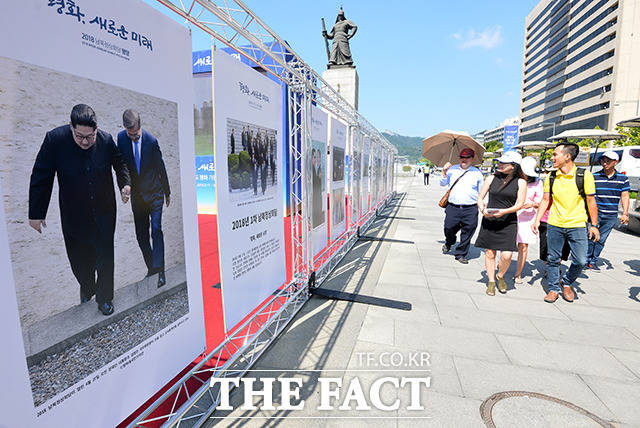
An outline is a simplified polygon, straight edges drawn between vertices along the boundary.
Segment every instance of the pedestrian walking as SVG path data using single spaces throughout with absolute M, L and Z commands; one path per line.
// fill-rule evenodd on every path
M 522 158 L 520 154 L 515 151 L 508 151 L 499 158 L 496 173 L 487 177 L 479 193 L 477 205 L 483 217 L 479 233 L 475 245 L 476 247 L 485 249 L 485 264 L 488 281 L 486 293 L 491 296 L 495 295 L 496 279 L 498 283 L 498 290 L 503 294 L 507 292 L 507 285 L 504 276 L 511 262 L 513 251 L 517 251 L 517 211 L 523 207 L 526 195 L 527 184 L 524 179 L 520 165 Z M 496 275 L 496 258 L 498 250 L 501 252 Z M 484 199 L 488 193 L 488 201 L 485 206 Z
M 539 208 L 536 220 L 532 226 L 533 233 L 538 233 L 540 222 L 551 200 L 554 201 L 549 212 L 547 234 L 548 258 L 548 284 L 549 290 L 544 300 L 549 303 L 554 303 L 561 292 L 564 299 L 571 303 L 575 297 L 572 285 L 586 263 L 588 239 L 599 240 L 598 211 L 595 198 L 595 184 L 593 176 L 589 171 L 576 167 L 574 161 L 579 152 L 578 146 L 572 143 L 562 142 L 557 145 L 552 156 L 553 167 L 558 169 L 547 176 L 544 183 L 544 195 Z M 561 279 L 559 267 L 562 249 L 565 242 L 568 242 L 571 252 L 571 265 Z M 592 223 L 587 230 L 589 218 Z
M 538 226 L 539 244 L 539 258 L 543 261 L 545 266 L 544 277 L 547 277 L 548 273 L 547 262 L 548 256 L 547 233 L 549 212 L 551 207 L 552 201 L 550 201 L 550 205 L 546 209 L 541 219 L 540 225 Z M 561 261 L 568 261 L 570 253 L 570 248 L 567 242 L 565 242 L 562 249 L 561 256 Z M 543 186 L 544 189 L 544 183 Z
M 617 153 L 613 151 L 606 151 L 600 159 L 600 163 L 603 169 L 594 175 L 594 180 L 596 189 L 596 193 L 595 197 L 598 211 L 600 237 L 598 241 L 589 241 L 587 253 L 587 269 L 599 271 L 597 264 L 598 259 L 603 249 L 608 236 L 618 220 L 618 204 L 622 202 L 623 213 L 620 217 L 621 224 L 627 224 L 629 219 L 628 215 L 630 199 L 629 195 L 630 187 L 629 180 L 627 176 L 616 171 L 615 167 L 619 161 L 619 157 Z
M 459 153 L 459 164 L 453 165 L 449 162 L 444 165 L 440 182 L 440 186 L 447 186 L 449 190 L 448 204 L 446 205 L 444 226 L 445 242 L 441 250 L 444 254 L 448 253 L 456 242 L 456 235 L 460 231 L 460 241 L 452 253 L 460 263 L 468 264 L 467 257 L 471 239 L 477 227 L 478 219 L 478 209 L 477 204 L 479 191 L 482 185 L 483 177 L 479 169 L 471 165 L 475 153 L 473 149 L 465 148 Z
M 536 171 L 537 159 L 530 156 L 523 159 L 521 163 L 521 168 L 527 182 L 527 187 L 525 201 L 523 207 L 517 212 L 517 237 L 518 255 L 516 272 L 514 276 L 514 281 L 517 285 L 523 283 L 522 272 L 527 259 L 529 244 L 533 244 L 537 242 L 537 235 L 533 233 L 531 226 L 535 220 L 538 206 L 543 196 L 543 182 L 539 179 Z
M 424 166 L 423 171 L 423 179 L 424 185 L 428 185 L 429 183 L 429 178 L 430 172 L 428 168 Z

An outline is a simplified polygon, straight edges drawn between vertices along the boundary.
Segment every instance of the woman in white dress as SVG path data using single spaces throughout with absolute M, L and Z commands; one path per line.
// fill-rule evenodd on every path
M 522 209 L 518 211 L 517 218 L 517 239 L 518 253 L 517 266 L 514 281 L 517 285 L 523 283 L 522 272 L 527 259 L 528 245 L 537 242 L 537 235 L 532 232 L 531 225 L 534 222 L 539 204 L 543 196 L 543 182 L 539 179 L 536 172 L 537 158 L 529 156 L 523 159 L 521 163 L 521 168 L 527 179 L 527 189 L 525 203 Z

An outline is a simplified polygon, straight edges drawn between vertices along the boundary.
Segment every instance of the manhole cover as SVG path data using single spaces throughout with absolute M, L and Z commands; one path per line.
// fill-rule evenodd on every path
M 480 407 L 481 417 L 488 428 L 497 428 L 496 421 L 502 427 L 526 424 L 526 426 L 539 425 L 572 426 L 588 427 L 586 426 L 613 428 L 613 425 L 594 414 L 570 402 L 540 393 L 521 391 L 507 391 L 494 394 L 484 401 Z M 512 400 L 501 401 L 506 399 L 516 399 Z

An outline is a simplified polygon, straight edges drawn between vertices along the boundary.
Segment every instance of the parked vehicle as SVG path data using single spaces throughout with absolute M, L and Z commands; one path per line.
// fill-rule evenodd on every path
M 595 148 L 590 149 L 589 162 L 594 166 L 592 171 L 599 171 L 601 168 L 600 163 L 600 159 L 605 151 L 611 150 L 618 154 L 620 158 L 620 160 L 616 166 L 617 171 L 630 177 L 640 177 L 640 146 L 625 146 L 621 147 L 615 147 L 611 149 L 601 148 L 603 147 L 598 148 L 597 153 Z

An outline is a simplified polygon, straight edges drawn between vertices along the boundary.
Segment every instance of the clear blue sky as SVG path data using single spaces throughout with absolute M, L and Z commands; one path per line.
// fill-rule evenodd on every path
M 346 17 L 356 23 L 359 31 L 351 41 L 351 49 L 360 79 L 359 111 L 377 128 L 411 136 L 427 136 L 445 129 L 463 130 L 472 133 L 496 126 L 505 118 L 518 116 L 523 51 L 524 19 L 539 0 L 485 0 L 413 1 L 393 2 L 373 0 L 363 1 L 325 1 L 309 2 L 286 0 L 244 0 L 247 5 L 309 64 L 320 73 L 326 69 L 326 53 L 321 33 L 320 17 L 324 17 L 329 28 L 334 22 L 340 6 L 344 8 Z M 205 49 L 210 45 L 209 38 L 198 30 L 193 30 L 194 50 Z M 146 1 L 162 10 L 153 0 Z

